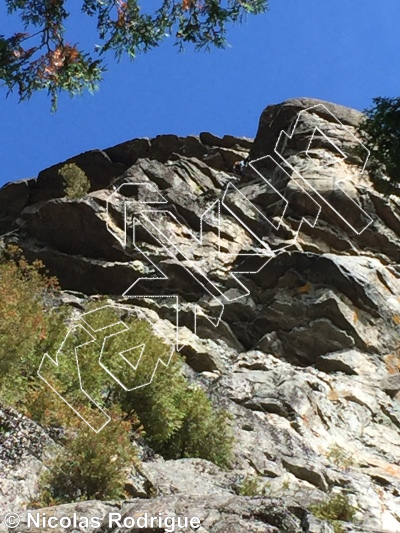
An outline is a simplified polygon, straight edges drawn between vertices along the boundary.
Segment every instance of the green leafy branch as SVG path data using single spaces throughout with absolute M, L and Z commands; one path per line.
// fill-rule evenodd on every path
M 178 0 L 162 0 L 161 6 L 152 15 L 142 12 L 137 0 L 83 0 L 81 14 L 96 18 L 98 34 L 101 44 L 95 44 L 93 53 L 78 48 L 78 43 L 72 44 L 65 37 L 65 24 L 70 15 L 65 6 L 65 0 L 6 0 L 8 15 L 19 15 L 24 31 L 8 36 L 0 35 L 0 79 L 8 89 L 8 94 L 16 90 L 21 101 L 29 99 L 36 91 L 47 90 L 52 102 L 52 110 L 56 110 L 58 95 L 63 91 L 72 96 L 97 89 L 106 68 L 104 64 L 104 53 L 112 51 L 118 62 L 125 53 L 132 59 L 156 47 L 168 36 L 175 34 L 175 44 L 181 51 L 186 43 L 192 43 L 196 49 L 225 48 L 227 28 L 230 23 L 242 22 L 246 14 L 259 14 L 265 12 L 268 6 L 267 0 Z

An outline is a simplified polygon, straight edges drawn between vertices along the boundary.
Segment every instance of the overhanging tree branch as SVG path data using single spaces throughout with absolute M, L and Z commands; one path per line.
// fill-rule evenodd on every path
M 246 14 L 260 14 L 267 10 L 267 0 L 160 0 L 161 6 L 152 14 L 142 13 L 138 0 L 82 0 L 81 14 L 96 18 L 98 34 L 102 44 L 94 46 L 93 53 L 78 48 L 78 44 L 72 44 L 65 39 L 65 23 L 69 15 L 65 7 L 65 0 L 6 0 L 8 14 L 18 14 L 25 31 L 8 36 L 0 35 L 0 79 L 10 92 L 17 90 L 20 100 L 27 100 L 37 91 L 46 89 L 51 98 L 52 110 L 56 110 L 58 94 L 63 91 L 73 96 L 86 90 L 95 91 L 105 70 L 104 55 L 111 50 L 118 61 L 126 53 L 132 60 L 140 53 L 144 53 L 156 47 L 169 35 L 175 35 L 175 44 L 181 51 L 186 43 L 192 43 L 196 48 L 209 50 L 212 46 L 225 48 L 227 27 L 231 23 L 242 22 Z

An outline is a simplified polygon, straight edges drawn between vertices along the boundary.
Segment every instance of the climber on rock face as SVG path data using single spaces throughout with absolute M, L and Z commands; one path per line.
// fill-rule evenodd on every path
M 249 161 L 248 162 L 249 158 L 247 157 L 246 159 L 236 162 L 233 166 L 233 170 L 234 174 L 236 174 L 240 176 L 247 165 Z

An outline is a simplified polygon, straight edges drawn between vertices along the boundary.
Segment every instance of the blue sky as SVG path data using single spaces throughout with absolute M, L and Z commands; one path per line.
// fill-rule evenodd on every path
M 233 26 L 228 37 L 231 47 L 206 53 L 189 50 L 180 55 L 169 39 L 158 49 L 140 57 L 133 63 L 127 60 L 115 65 L 112 56 L 108 57 L 108 68 L 99 92 L 75 98 L 61 97 L 57 114 L 50 114 L 50 103 L 45 94 L 35 95 L 31 101 L 20 104 L 14 95 L 5 100 L 6 89 L 0 89 L 0 184 L 18 179 L 35 176 L 42 169 L 88 149 L 105 148 L 130 139 L 167 133 L 186 135 L 208 130 L 218 135 L 229 134 L 254 137 L 260 114 L 267 105 L 300 96 L 316 97 L 361 109 L 369 106 L 374 96 L 398 96 L 400 92 L 399 52 L 400 48 L 400 1 L 394 0 L 270 0 L 270 9 L 265 15 L 250 17 L 244 25 Z M 87 17 L 73 16 L 72 41 L 89 39 L 94 26 Z M 6 16 L 3 2 L 0 8 L 0 34 L 6 34 L 15 29 L 15 21 Z

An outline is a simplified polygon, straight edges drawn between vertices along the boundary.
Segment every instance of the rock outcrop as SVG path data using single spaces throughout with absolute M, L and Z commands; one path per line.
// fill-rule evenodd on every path
M 133 500 L 123 503 L 87 502 L 54 509 L 53 513 L 73 513 L 75 506 L 103 517 L 116 508 L 123 513 L 162 512 L 201 517 L 201 532 L 332 532 L 332 526 L 313 517 L 307 507 L 342 491 L 357 509 L 355 524 L 343 523 L 344 531 L 400 533 L 400 201 L 396 196 L 384 197 L 374 189 L 367 170 L 352 152 L 360 113 L 334 104 L 307 99 L 295 99 L 264 109 L 255 140 L 208 134 L 183 138 L 172 135 L 130 141 L 105 150 L 88 152 L 70 159 L 84 170 L 92 186 L 85 197 L 73 201 L 64 196 L 57 165 L 40 173 L 38 178 L 8 184 L 0 190 L 0 232 L 3 242 L 18 242 L 28 259 L 41 259 L 60 282 L 66 302 L 78 307 L 91 295 L 106 294 L 114 305 L 140 306 L 158 320 L 165 333 L 173 338 L 176 325 L 176 295 L 179 303 L 179 339 L 193 378 L 204 384 L 215 401 L 227 408 L 234 416 L 236 442 L 234 470 L 225 472 L 205 461 L 194 459 L 166 461 L 159 457 L 143 461 L 141 476 L 129 480 Z M 269 489 L 263 497 L 249 498 L 239 495 L 240 482 L 248 475 L 257 475 Z M 6 490 L 13 480 L 6 473 L 0 481 L 1 511 L 16 510 Z M 8 462 L 8 455 L 0 452 L 0 464 Z M 38 475 L 34 466 L 29 483 Z M 97 531 L 112 531 L 104 526 Z

